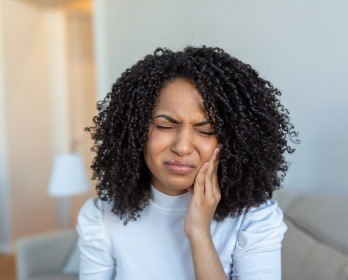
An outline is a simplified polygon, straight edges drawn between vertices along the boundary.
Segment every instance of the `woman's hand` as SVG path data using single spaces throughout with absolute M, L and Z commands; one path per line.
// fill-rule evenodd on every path
M 218 153 L 222 148 L 222 144 L 219 144 L 213 153 L 209 161 L 202 165 L 196 176 L 194 184 L 189 190 L 193 193 L 188 210 L 186 215 L 184 227 L 185 233 L 189 240 L 199 235 L 204 235 L 208 234 L 210 237 L 210 227 L 213 216 L 217 206 L 221 198 L 221 193 L 218 184 L 217 172 L 219 161 Z

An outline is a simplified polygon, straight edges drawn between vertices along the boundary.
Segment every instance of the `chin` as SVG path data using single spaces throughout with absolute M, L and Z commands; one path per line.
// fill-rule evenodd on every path
M 175 179 L 177 178 L 170 180 L 166 180 L 164 183 L 165 186 L 168 186 L 168 188 L 179 191 L 184 190 L 188 190 L 193 184 L 192 180 L 188 180 L 187 178 L 181 178 Z

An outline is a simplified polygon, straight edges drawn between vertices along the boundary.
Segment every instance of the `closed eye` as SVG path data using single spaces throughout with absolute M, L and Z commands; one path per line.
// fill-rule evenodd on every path
M 168 127 L 156 125 L 157 128 L 167 130 L 173 129 L 173 127 Z M 214 135 L 214 132 L 210 132 L 198 131 L 201 133 L 207 135 Z
M 171 129 L 174 127 L 166 127 L 157 125 L 156 127 L 162 129 Z

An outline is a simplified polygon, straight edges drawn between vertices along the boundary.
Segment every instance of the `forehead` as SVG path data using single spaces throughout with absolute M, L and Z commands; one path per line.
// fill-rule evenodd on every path
M 174 113 L 179 114 L 181 113 L 193 115 L 205 115 L 206 113 L 203 104 L 203 100 L 200 94 L 193 84 L 183 79 L 176 79 L 166 83 L 160 91 L 156 104 L 155 112 L 161 111 L 165 111 Z

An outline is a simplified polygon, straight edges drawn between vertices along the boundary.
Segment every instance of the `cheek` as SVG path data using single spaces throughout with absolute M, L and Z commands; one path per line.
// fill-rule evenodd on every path
M 170 138 L 164 134 L 159 132 L 155 130 L 150 130 L 148 136 L 148 140 L 145 146 L 145 156 L 150 157 L 151 157 L 153 161 L 155 157 L 160 155 L 166 148 L 170 143 Z
M 200 150 L 201 160 L 202 164 L 209 161 L 210 160 L 212 155 L 213 155 L 214 151 L 218 144 L 218 142 L 217 140 L 213 140 L 208 142 L 207 141 L 200 143 L 199 148 L 200 146 Z
M 206 161 L 207 163 L 211 158 L 211 157 L 213 154 L 214 149 L 211 149 L 207 150 L 203 152 L 202 153 L 202 158 L 201 156 L 202 163 L 203 165 Z

